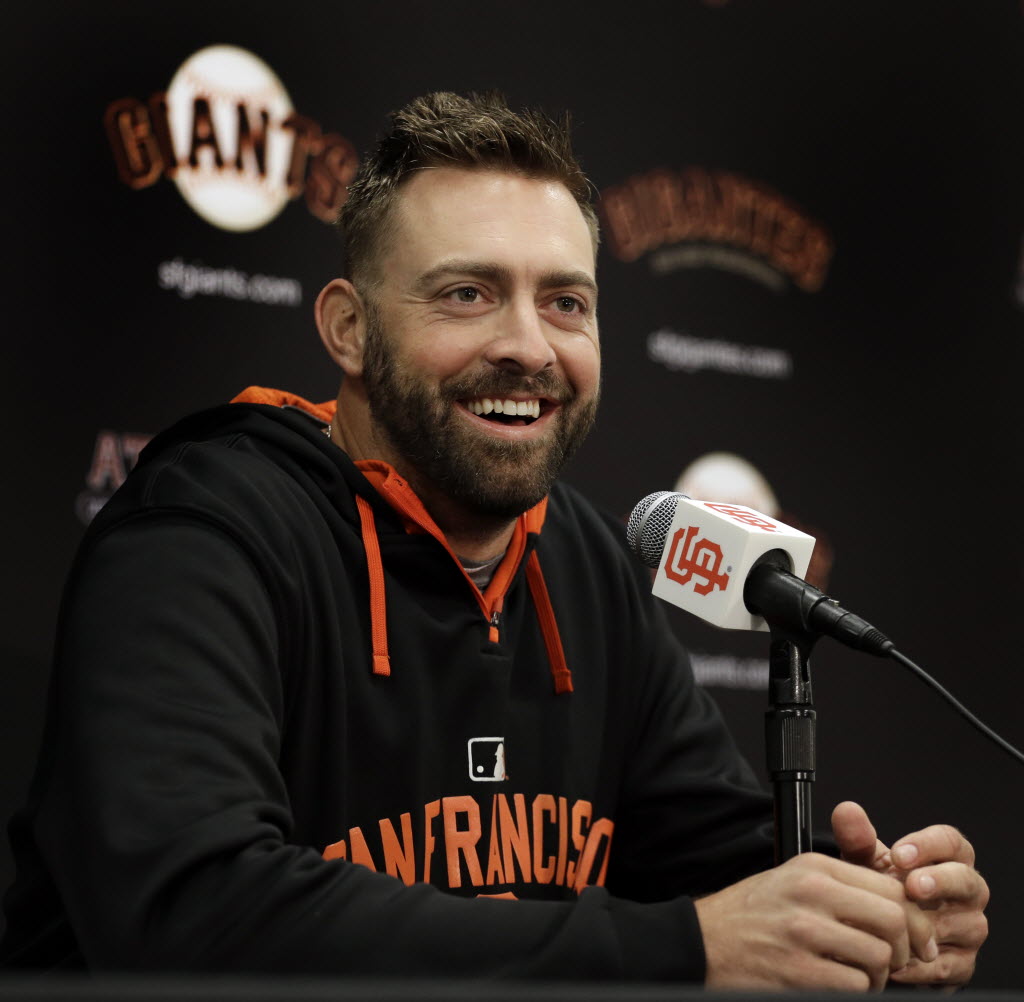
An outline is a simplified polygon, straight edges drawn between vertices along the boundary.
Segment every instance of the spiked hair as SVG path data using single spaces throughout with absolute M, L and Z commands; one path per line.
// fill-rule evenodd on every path
M 569 115 L 558 122 L 538 110 L 513 111 L 499 92 L 459 94 L 438 91 L 418 98 L 390 115 L 391 127 L 359 167 L 337 221 L 344 236 L 348 275 L 357 286 L 369 291 L 380 279 L 375 266 L 394 225 L 392 212 L 401 184 L 420 169 L 442 167 L 500 170 L 529 178 L 562 183 L 575 199 L 592 234 L 595 250 L 598 242 L 598 222 L 590 200 L 592 187 L 571 149 Z

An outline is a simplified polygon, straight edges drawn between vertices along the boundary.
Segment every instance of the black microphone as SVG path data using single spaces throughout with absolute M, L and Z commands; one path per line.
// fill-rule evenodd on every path
M 879 631 L 793 572 L 805 573 L 815 540 L 809 535 L 742 505 L 699 501 L 677 492 L 663 491 L 648 495 L 636 505 L 627 524 L 627 538 L 631 549 L 647 566 L 658 569 L 652 593 L 716 626 L 733 629 L 764 630 L 771 626 L 809 636 L 829 636 L 848 646 L 879 656 L 886 656 L 895 645 Z
M 628 545 L 646 566 L 657 569 L 652 593 L 717 627 L 766 631 L 772 626 L 815 640 L 818 636 L 827 635 L 857 650 L 898 661 L 931 687 L 971 724 L 1019 762 L 1024 763 L 1024 754 L 988 727 L 874 627 L 798 576 L 806 572 L 814 542 L 813 537 L 742 505 L 695 501 L 683 493 L 663 491 L 648 495 L 636 505 L 627 523 Z

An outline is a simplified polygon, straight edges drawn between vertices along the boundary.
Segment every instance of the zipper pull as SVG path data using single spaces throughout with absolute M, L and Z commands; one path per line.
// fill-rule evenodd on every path
M 500 613 L 498 609 L 495 609 L 489 621 L 489 641 L 494 644 L 499 644 L 499 633 Z

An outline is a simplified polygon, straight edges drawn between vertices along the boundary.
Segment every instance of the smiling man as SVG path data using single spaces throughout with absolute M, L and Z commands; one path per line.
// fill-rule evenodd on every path
M 348 279 L 335 279 L 319 296 L 316 315 L 326 347 L 345 374 L 331 433 L 352 459 L 384 459 L 403 474 L 459 555 L 485 560 L 505 551 L 515 518 L 540 502 L 593 423 L 598 397 L 600 362 L 596 308 L 595 233 L 564 184 L 494 170 L 441 167 L 418 171 L 404 184 L 387 239 L 362 280 L 362 296 Z
M 651 595 L 648 574 L 625 549 L 622 527 L 556 478 L 593 423 L 600 383 L 594 211 L 565 129 L 537 112 L 513 113 L 500 98 L 437 93 L 410 103 L 363 166 L 343 211 L 349 276 L 329 282 L 315 305 L 320 337 L 343 374 L 338 400 L 316 405 L 286 392 L 251 387 L 232 403 L 188 418 L 152 441 L 129 480 L 91 525 L 69 580 L 57 642 L 49 723 L 29 803 L 10 825 L 19 878 L 5 900 L 8 924 L 0 955 L 5 966 L 108 970 L 276 972 L 495 978 L 681 980 L 717 987 L 879 989 L 887 982 L 963 984 L 985 933 L 986 884 L 974 869 L 971 845 L 953 828 L 933 825 L 885 847 L 858 805 L 839 805 L 832 821 L 840 858 L 812 853 L 772 868 L 771 803 L 735 747 Z

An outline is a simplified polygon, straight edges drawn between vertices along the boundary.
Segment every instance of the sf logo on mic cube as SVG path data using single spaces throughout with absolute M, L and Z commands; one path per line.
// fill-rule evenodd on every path
M 715 626 L 743 630 L 768 630 L 762 617 L 751 613 L 744 604 L 743 591 L 747 576 L 759 558 L 769 551 L 782 550 L 787 554 L 791 572 L 799 576 L 806 572 L 814 544 L 813 537 L 744 506 L 680 498 L 666 537 L 666 543 L 652 589 L 653 594 Z

